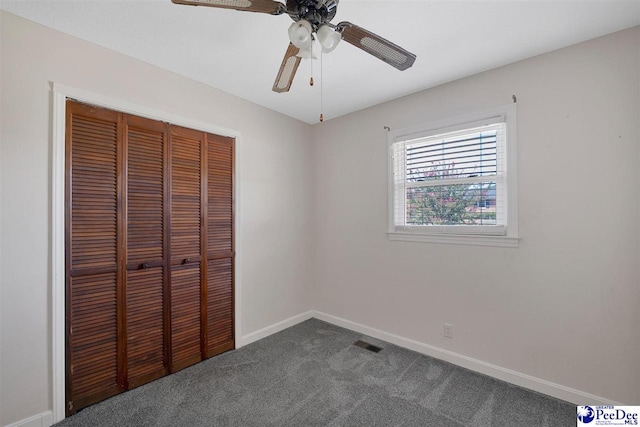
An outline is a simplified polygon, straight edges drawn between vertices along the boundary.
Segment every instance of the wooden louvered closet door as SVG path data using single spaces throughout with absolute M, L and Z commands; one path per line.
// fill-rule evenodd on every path
M 126 275 L 125 279 L 126 309 L 126 376 L 129 387 L 134 387 L 168 374 L 165 331 L 168 327 L 165 318 L 166 288 L 168 271 L 166 262 L 167 244 L 165 217 L 165 150 L 168 133 L 168 125 L 157 121 L 126 115 L 125 119 L 126 185 L 124 192 L 126 196 Z
M 234 139 L 208 134 L 207 139 L 207 203 L 208 207 L 207 218 L 207 247 L 204 255 L 207 260 L 206 301 L 207 315 L 206 356 L 210 357 L 233 348 L 234 344 L 233 332 L 234 328 L 233 267 L 234 257 L 233 246 L 233 175 L 234 153 Z
M 120 245 L 117 216 L 120 208 L 117 195 L 118 159 L 118 133 L 122 116 L 115 112 L 68 102 L 66 113 L 66 161 L 67 165 L 66 184 L 67 211 L 66 216 L 66 257 L 67 377 L 66 384 L 67 396 L 73 395 L 67 407 L 68 412 L 91 404 L 117 393 L 122 389 L 118 368 L 122 348 L 118 339 L 119 333 L 117 320 L 120 316 L 121 297 L 118 293 L 119 269 L 118 262 Z
M 173 126 L 171 130 L 170 150 L 171 154 L 170 166 L 171 172 L 171 338 L 172 370 L 178 370 L 202 360 L 201 335 L 201 240 L 202 193 L 201 173 L 203 133 Z
M 203 359 L 234 348 L 234 292 L 233 189 L 234 139 L 223 137 L 67 100 L 66 188 L 67 344 L 67 415 L 96 402 L 189 366 Z

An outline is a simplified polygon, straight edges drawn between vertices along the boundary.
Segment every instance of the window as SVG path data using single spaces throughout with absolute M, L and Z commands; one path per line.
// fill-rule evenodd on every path
M 504 246 L 517 246 L 515 135 L 515 103 L 504 107 L 447 120 L 389 132 L 389 237 L 393 240 L 405 240 Z

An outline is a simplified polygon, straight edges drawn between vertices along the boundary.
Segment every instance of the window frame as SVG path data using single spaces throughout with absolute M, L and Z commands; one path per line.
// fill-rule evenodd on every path
M 435 243 L 507 247 L 519 247 L 517 204 L 517 178 L 516 103 L 501 106 L 429 122 L 388 132 L 387 156 L 388 164 L 388 228 L 387 233 L 389 240 Z M 393 151 L 394 143 L 477 127 L 479 123 L 494 119 L 499 116 L 506 125 L 505 162 L 504 192 L 506 197 L 506 226 L 501 234 L 482 228 L 491 226 L 450 226 L 444 225 L 422 226 L 396 226 L 394 206 L 395 196 Z M 468 227 L 462 231 L 460 227 Z

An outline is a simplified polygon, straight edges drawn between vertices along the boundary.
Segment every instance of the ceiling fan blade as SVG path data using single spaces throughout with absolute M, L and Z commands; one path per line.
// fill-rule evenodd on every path
M 205 6 L 221 8 L 233 9 L 237 10 L 264 13 L 278 15 L 286 12 L 286 6 L 282 3 L 271 0 L 170 0 L 174 3 L 177 4 L 199 6 Z
M 345 21 L 340 23 L 336 27 L 341 33 L 344 40 L 400 70 L 405 70 L 411 67 L 416 59 L 416 55 L 411 53 L 389 41 L 367 30 L 354 24 Z
M 275 92 L 281 93 L 289 91 L 301 59 L 300 57 L 296 56 L 299 52 L 299 48 L 291 43 L 290 42 L 282 62 L 272 89 Z

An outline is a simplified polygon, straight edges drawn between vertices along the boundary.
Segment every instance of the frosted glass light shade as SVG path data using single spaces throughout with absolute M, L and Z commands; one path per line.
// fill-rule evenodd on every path
M 335 49 L 341 39 L 341 34 L 326 25 L 324 25 L 319 28 L 317 32 L 317 36 L 318 40 L 322 46 L 323 52 L 328 53 Z
M 318 52 L 318 48 L 317 43 L 310 39 L 306 44 L 301 47 L 297 55 L 295 55 L 303 59 L 317 59 L 316 53 Z
M 294 22 L 289 28 L 288 32 L 290 40 L 295 46 L 301 49 L 305 47 L 309 44 L 311 37 L 312 29 L 311 25 L 308 21 L 304 20 L 299 20 L 301 21 Z

